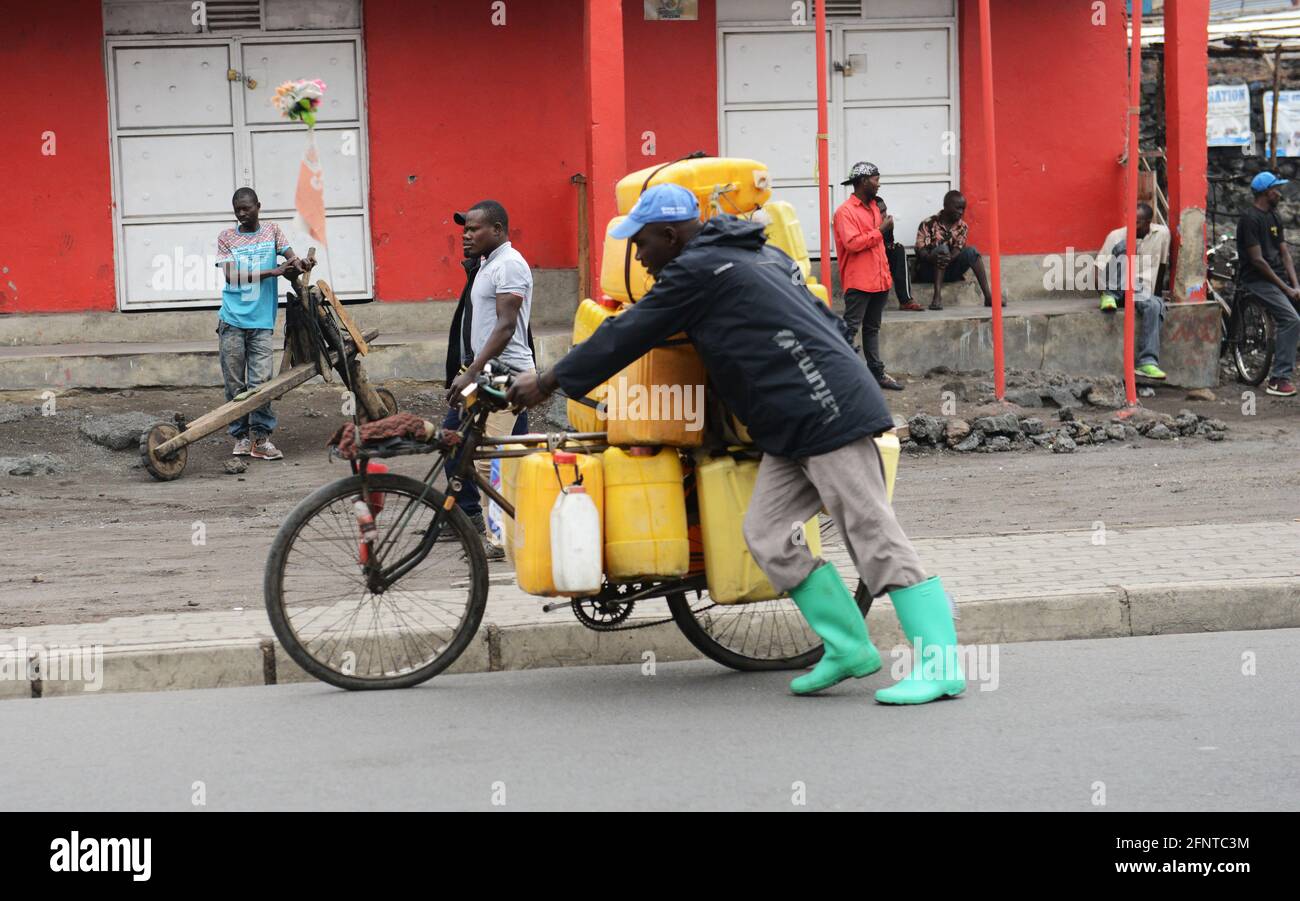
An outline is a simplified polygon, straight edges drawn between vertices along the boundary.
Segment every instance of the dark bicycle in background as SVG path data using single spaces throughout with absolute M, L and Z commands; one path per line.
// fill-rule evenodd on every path
M 1251 386 L 1260 385 L 1271 369 L 1275 337 L 1275 325 L 1264 304 L 1240 283 L 1239 262 L 1234 235 L 1225 233 L 1207 250 L 1207 285 L 1209 297 L 1220 305 L 1222 313 L 1221 357 L 1236 372 L 1238 380 Z

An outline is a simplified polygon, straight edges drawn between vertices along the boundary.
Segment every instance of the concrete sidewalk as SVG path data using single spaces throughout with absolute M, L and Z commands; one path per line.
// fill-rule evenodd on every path
M 960 611 L 959 630 L 962 643 L 973 644 L 1300 627 L 1300 521 L 1245 524 L 924 538 L 915 541 L 929 572 L 942 576 Z M 0 672 L 15 673 L 17 648 L 104 647 L 103 691 L 128 691 L 252 685 L 308 679 L 277 645 L 261 605 L 234 610 L 120 618 L 97 623 L 0 630 Z M 672 623 L 628 631 L 598 634 L 582 627 L 568 610 L 541 613 L 542 600 L 519 591 L 509 570 L 495 570 L 481 632 L 450 672 L 463 672 L 637 662 L 649 650 L 662 662 L 700 657 Z M 38 686 L 12 676 L 0 679 L 0 699 L 81 693 L 80 682 L 44 682 Z M 881 648 L 904 643 L 886 597 L 874 605 L 868 622 Z M 826 553 L 853 586 L 857 575 L 836 536 L 829 535 Z M 662 620 L 669 615 L 661 600 L 644 603 L 629 622 Z

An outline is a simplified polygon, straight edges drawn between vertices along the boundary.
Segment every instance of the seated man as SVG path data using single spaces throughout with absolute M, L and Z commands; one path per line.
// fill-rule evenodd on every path
M 1170 249 L 1170 234 L 1167 227 L 1153 222 L 1154 211 L 1150 205 L 1140 201 L 1137 205 L 1135 251 L 1137 263 L 1134 275 L 1135 306 L 1141 318 L 1141 327 L 1137 332 L 1135 372 L 1140 376 L 1163 381 L 1167 375 L 1158 367 L 1159 357 L 1160 328 L 1165 316 L 1165 300 L 1159 295 Z M 1123 226 L 1108 233 L 1096 260 L 1103 286 L 1099 309 L 1111 314 L 1123 303 L 1126 287 L 1125 262 L 1127 234 Z
M 987 307 L 993 307 L 992 298 L 988 280 L 980 254 L 976 248 L 967 244 L 968 226 L 963 219 L 967 201 L 959 191 L 953 190 L 944 195 L 943 210 L 922 222 L 918 229 L 916 248 L 918 282 L 934 282 L 934 294 L 929 310 L 943 310 L 941 292 L 943 283 L 961 281 L 968 269 L 973 271 Z

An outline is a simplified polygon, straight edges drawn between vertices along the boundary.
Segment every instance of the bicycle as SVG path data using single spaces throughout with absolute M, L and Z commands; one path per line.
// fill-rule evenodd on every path
M 1221 307 L 1221 357 L 1227 357 L 1242 383 L 1253 386 L 1260 385 L 1271 369 L 1275 339 L 1275 325 L 1264 304 L 1240 283 L 1234 237 L 1226 233 L 1207 252 L 1207 286 L 1209 294 Z
M 480 626 L 488 598 L 488 566 L 480 537 L 453 498 L 468 479 L 513 519 L 514 507 L 473 467 L 474 460 L 512 457 L 558 449 L 594 454 L 607 448 L 605 432 L 485 436 L 487 414 L 508 408 L 505 393 L 517 373 L 495 360 L 461 394 L 466 413 L 458 430 L 441 430 L 434 441 L 394 438 L 357 451 L 352 474 L 316 490 L 290 513 L 275 537 L 265 568 L 264 596 L 274 633 L 290 657 L 314 678 L 348 690 L 403 688 L 420 684 L 446 670 L 466 650 Z M 739 671 L 804 669 L 821 658 L 822 644 L 790 599 L 722 606 L 709 600 L 705 577 L 701 571 L 681 578 L 605 584 L 599 594 L 545 602 L 546 613 L 569 608 L 584 627 L 600 632 L 642 628 L 673 622 L 702 655 Z M 371 471 L 370 460 L 433 453 L 436 459 L 423 479 Z M 634 607 L 653 601 L 666 602 L 668 617 L 647 621 L 631 620 Z M 864 617 L 872 600 L 859 581 L 856 599 Z M 451 460 L 446 493 L 434 484 Z

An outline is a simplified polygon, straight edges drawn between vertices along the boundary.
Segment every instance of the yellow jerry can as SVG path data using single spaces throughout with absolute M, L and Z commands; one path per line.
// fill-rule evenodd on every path
M 518 471 L 522 457 L 506 457 L 501 459 L 501 492 L 505 500 L 513 506 L 516 504 Z M 508 561 L 514 563 L 513 548 L 513 536 L 515 528 L 515 518 L 503 513 L 503 541 Z M 502 450 L 522 450 L 526 446 L 517 444 L 502 445 Z
M 616 300 L 626 303 L 635 302 L 645 295 L 653 285 L 654 279 L 635 258 L 635 248 L 628 239 L 614 238 L 609 232 L 625 220 L 627 216 L 616 216 L 609 222 L 605 236 L 601 261 L 600 286 L 603 293 Z
M 687 448 L 700 447 L 703 442 L 705 369 L 694 347 L 682 333 L 671 337 L 668 344 L 655 348 L 631 364 L 610 380 L 606 424 L 608 444 L 618 446 L 663 445 Z
M 606 506 L 604 539 L 605 571 L 610 581 L 628 581 L 646 577 L 680 577 L 687 574 L 690 561 L 686 505 L 681 459 L 675 449 L 666 447 L 633 447 L 628 449 L 610 448 L 603 453 L 603 472 Z
M 743 215 L 753 212 L 769 200 L 771 195 L 770 176 L 767 165 L 754 160 L 737 158 L 705 157 L 680 161 L 666 166 L 654 166 L 629 174 L 619 181 L 615 189 L 619 214 L 628 215 L 645 188 L 664 183 L 678 184 L 690 190 L 698 199 L 702 220 L 720 214 Z
M 696 480 L 706 577 L 711 600 L 720 605 L 761 601 L 778 597 L 778 593 L 753 559 L 743 535 L 743 523 L 758 472 L 759 462 L 755 460 L 737 460 L 729 456 L 710 458 L 701 454 L 697 459 Z M 804 539 L 814 557 L 819 556 L 821 549 L 819 524 L 815 516 L 802 526 Z M 782 529 L 792 528 L 791 524 L 772 523 L 770 527 Z
M 583 299 L 575 315 L 572 343 L 576 346 L 589 338 L 604 321 L 621 313 L 622 305 L 613 301 Z M 567 401 L 567 415 L 575 430 L 579 432 L 596 432 L 603 431 L 605 426 L 595 409 L 571 399 Z M 607 383 L 601 383 L 586 396 L 597 402 L 604 402 L 606 397 Z
M 780 249 L 797 262 L 805 280 L 811 281 L 811 264 L 804 234 L 793 205 L 787 201 L 769 200 L 755 215 L 755 221 L 763 222 L 768 243 Z
M 811 292 L 829 308 L 831 307 L 831 299 L 827 286 L 816 281 L 816 279 L 810 277 L 807 283 L 807 289 Z
M 559 466 L 559 477 L 551 453 L 537 453 L 520 458 L 515 477 L 514 500 L 516 514 L 512 535 L 513 557 L 519 587 L 527 593 L 542 596 L 557 596 L 553 576 L 550 535 L 551 512 L 563 486 L 576 483 L 576 468 L 603 521 L 604 503 L 603 471 L 600 456 L 577 454 L 575 465 Z

